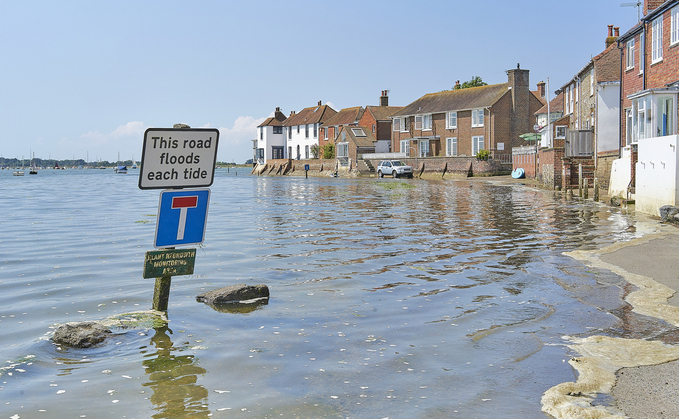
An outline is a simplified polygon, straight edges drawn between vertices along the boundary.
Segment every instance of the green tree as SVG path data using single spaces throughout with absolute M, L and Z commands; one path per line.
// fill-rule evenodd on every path
M 454 87 L 455 90 L 463 89 L 467 88 L 483 86 L 487 85 L 488 84 L 484 82 L 480 76 L 473 76 L 471 80 L 463 82 L 462 84 L 456 84 Z
M 323 147 L 322 159 L 331 159 L 335 158 L 335 149 L 334 144 L 328 144 Z

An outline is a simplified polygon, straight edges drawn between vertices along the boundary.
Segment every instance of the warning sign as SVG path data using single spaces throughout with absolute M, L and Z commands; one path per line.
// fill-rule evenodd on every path
M 218 129 L 190 129 L 150 128 L 145 131 L 139 182 L 139 189 L 157 189 L 180 188 L 207 187 L 213 183 L 217 152 L 219 133 Z

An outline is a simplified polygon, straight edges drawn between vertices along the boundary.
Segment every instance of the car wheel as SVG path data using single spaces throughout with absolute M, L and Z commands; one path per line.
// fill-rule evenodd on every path
M 395 180 L 397 177 L 397 172 L 395 169 L 392 173 L 392 176 Z
M 382 171 L 378 171 L 378 176 L 379 178 L 383 178 L 383 174 Z

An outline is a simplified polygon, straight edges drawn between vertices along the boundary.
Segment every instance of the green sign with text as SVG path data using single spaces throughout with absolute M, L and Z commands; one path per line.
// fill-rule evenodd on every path
M 193 274 L 195 262 L 196 249 L 167 249 L 163 250 L 146 252 L 143 273 L 143 278 L 155 278 L 182 275 L 189 275 Z

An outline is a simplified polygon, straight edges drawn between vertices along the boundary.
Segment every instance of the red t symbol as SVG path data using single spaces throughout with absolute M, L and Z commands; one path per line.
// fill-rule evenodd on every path
M 180 216 L 178 225 L 177 236 L 177 240 L 183 240 L 184 236 L 185 227 L 186 221 L 186 217 L 188 208 L 196 208 L 197 206 L 198 196 L 185 196 L 181 197 L 173 197 L 172 202 L 171 209 L 180 209 Z

